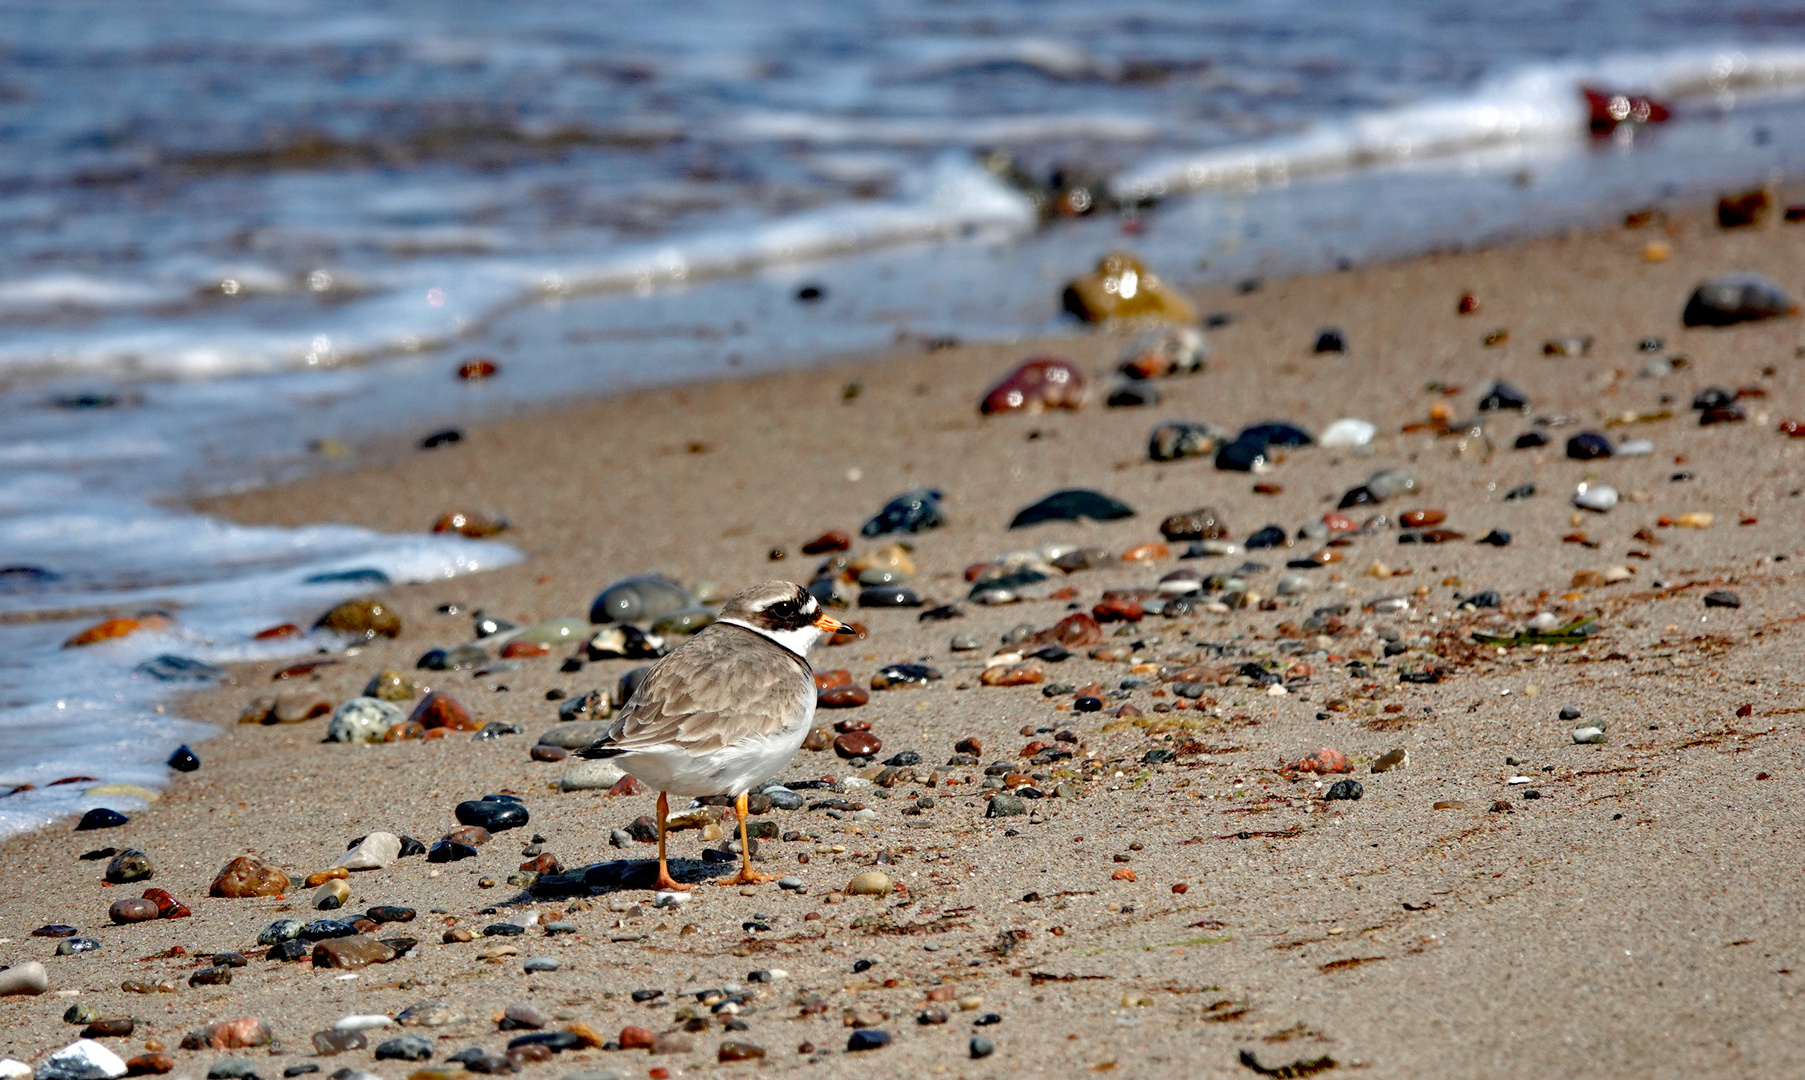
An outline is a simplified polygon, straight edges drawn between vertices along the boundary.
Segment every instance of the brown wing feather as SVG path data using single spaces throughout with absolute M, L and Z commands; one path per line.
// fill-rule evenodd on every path
M 786 719 L 805 707 L 814 690 L 809 664 L 788 650 L 752 631 L 729 624 L 715 624 L 700 632 L 653 666 L 606 736 L 585 751 L 629 752 L 660 744 L 675 744 L 697 752 L 716 751 L 748 735 L 776 733 Z

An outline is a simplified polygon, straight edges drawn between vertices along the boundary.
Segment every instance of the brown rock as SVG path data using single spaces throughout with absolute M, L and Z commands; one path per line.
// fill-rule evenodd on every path
M 980 412 L 985 415 L 1019 411 L 1037 413 L 1050 409 L 1077 409 L 1083 406 L 1086 395 L 1086 380 L 1080 368 L 1070 360 L 1054 357 L 1035 357 L 1023 362 L 1009 372 L 986 392 L 980 404 Z
M 292 689 L 278 693 L 266 719 L 266 723 L 282 724 L 302 722 L 330 714 L 333 710 L 332 701 L 318 690 L 308 689 Z
M 186 906 L 174 900 L 170 894 L 163 889 L 152 887 L 143 892 L 143 899 L 154 904 L 161 918 L 174 919 L 190 917 L 191 913 Z
M 491 838 L 489 831 L 480 826 L 470 825 L 463 825 L 450 830 L 443 839 L 473 847 L 477 847 L 487 843 Z
M 386 701 L 399 702 L 411 700 L 417 690 L 413 679 L 402 672 L 392 668 L 384 668 L 372 677 L 364 689 L 364 696 L 373 697 Z
M 1030 665 L 998 665 L 987 668 L 980 677 L 980 681 L 986 686 L 1016 686 L 1036 684 L 1044 681 L 1044 674 L 1037 668 Z
M 115 1037 L 129 1037 L 135 1029 L 135 1020 L 129 1017 L 98 1020 L 86 1026 L 80 1036 L 84 1038 Z
M 1038 632 L 1028 640 L 1035 644 L 1055 644 L 1069 648 L 1097 644 L 1103 640 L 1104 634 L 1097 620 L 1085 613 L 1079 612 L 1063 618 L 1050 629 Z
M 323 615 L 316 624 L 316 629 L 323 629 L 371 640 L 378 636 L 393 638 L 400 636 L 402 625 L 399 616 L 382 602 L 372 599 L 364 598 L 347 601 L 335 607 Z
M 562 873 L 564 868 L 560 861 L 553 854 L 545 853 L 519 865 L 519 870 L 536 872 L 542 874 L 555 874 Z
M 267 696 L 258 696 L 250 701 L 241 712 L 238 719 L 239 724 L 260 724 L 273 723 L 271 716 L 274 704 L 274 698 Z
M 475 731 L 483 726 L 462 704 L 448 694 L 440 691 L 433 691 L 425 696 L 411 713 L 409 720 L 417 722 L 427 729 L 444 727 L 460 731 Z
M 847 669 L 834 669 L 826 671 L 818 671 L 813 674 L 813 678 L 817 691 L 822 691 L 840 687 L 852 685 L 852 679 L 851 672 Z
M 1137 599 L 1121 597 L 1104 600 L 1093 607 L 1092 616 L 1098 624 L 1119 621 L 1138 622 L 1143 618 L 1145 613 L 1142 605 Z
M 1437 525 L 1443 522 L 1446 517 L 1445 512 L 1437 509 L 1419 509 L 1405 512 L 1400 516 L 1400 524 L 1405 527 L 1414 528 Z
M 383 743 L 393 743 L 401 741 L 423 739 L 427 730 L 423 725 L 416 721 L 409 720 L 391 726 L 384 734 L 382 739 Z
M 549 655 L 552 649 L 549 645 L 541 643 L 521 641 L 511 641 L 501 649 L 499 656 L 504 659 L 526 658 Z
M 505 517 L 488 515 L 479 512 L 456 510 L 443 514 L 431 528 L 434 533 L 455 532 L 470 538 L 484 538 L 496 535 L 508 529 L 510 524 Z
M 763 1048 L 747 1042 L 737 1041 L 724 1041 L 718 1048 L 717 1061 L 721 1063 L 762 1060 L 766 1057 L 766 1052 Z
M 648 1029 L 636 1026 L 624 1026 L 616 1039 L 622 1050 L 644 1049 L 651 1050 L 657 1042 L 657 1037 Z
M 1229 536 L 1226 524 L 1222 516 L 1213 508 L 1203 507 L 1168 516 L 1160 525 L 1160 532 L 1168 541 L 1218 539 Z
M 106 620 L 85 629 L 66 640 L 63 645 L 64 648 L 80 647 L 128 635 L 142 628 L 143 624 L 140 620 L 131 618 L 115 618 Z
M 185 1036 L 182 1043 L 183 1049 L 212 1049 L 217 1050 L 250 1048 L 268 1045 L 273 1041 L 273 1034 L 266 1022 L 254 1017 L 245 1017 L 236 1020 L 215 1022 Z
M 955 753 L 983 754 L 983 745 L 981 740 L 976 737 L 967 737 L 958 741 L 954 747 Z
M 109 918 L 116 924 L 132 923 L 151 920 L 159 917 L 157 905 L 146 899 L 123 899 L 113 903 L 109 909 Z
M 374 963 L 386 963 L 396 956 L 395 950 L 382 942 L 360 934 L 321 941 L 314 947 L 313 964 L 317 968 L 335 968 L 349 970 L 356 970 Z
M 850 550 L 851 540 L 849 534 L 842 530 L 831 530 L 804 544 L 801 549 L 803 554 L 813 555 Z
M 533 760 L 548 762 L 556 762 L 564 760 L 569 756 L 569 751 L 561 747 L 538 744 L 531 748 L 530 754 Z
M 244 855 L 233 859 L 225 865 L 210 885 L 209 896 L 231 898 L 264 897 L 281 895 L 289 888 L 289 878 L 280 870 L 251 855 Z
M 1114 871 L 1111 876 L 1111 880 L 1116 881 L 1136 882 L 1137 878 L 1133 870 L 1123 867 Z
M 1131 548 L 1123 552 L 1121 557 L 1124 562 L 1152 562 L 1169 560 L 1172 556 L 1169 548 L 1166 544 L 1159 542 L 1149 542 Z
M 850 708 L 862 706 L 869 703 L 870 697 L 869 691 L 862 687 L 849 685 L 835 687 L 821 692 L 816 700 L 819 708 Z
M 349 870 L 341 866 L 314 873 L 304 879 L 305 885 L 310 888 L 316 888 L 331 880 L 345 879 L 349 877 Z
M 829 748 L 833 743 L 833 737 L 825 728 L 814 728 L 808 734 L 801 745 L 803 749 L 814 751 L 823 751 Z
M 459 943 L 467 943 L 474 940 L 475 934 L 468 929 L 459 927 L 446 930 L 442 936 L 442 942 L 446 944 Z
M 187 983 L 191 986 L 204 986 L 229 985 L 233 979 L 232 968 L 228 967 L 209 966 L 196 970 L 190 976 Z
M 1097 323 L 1131 320 L 1154 320 L 1185 324 L 1198 322 L 1198 313 L 1189 300 L 1159 279 L 1132 253 L 1116 252 L 1104 256 L 1091 274 L 1071 281 L 1063 292 L 1064 309 L 1086 322 Z
M 160 1075 L 170 1072 L 173 1068 L 173 1058 L 165 1053 L 145 1053 L 126 1060 L 127 1076 Z
M 469 359 L 460 364 L 456 371 L 456 377 L 461 380 L 468 381 L 478 381 L 489 378 L 497 374 L 499 369 L 497 363 L 489 357 L 480 356 Z
M 599 1049 L 604 1046 L 605 1041 L 602 1036 L 585 1023 L 574 1023 L 566 1026 L 563 1030 L 579 1038 L 585 1048 Z
M 842 757 L 868 757 L 881 751 L 881 739 L 867 731 L 854 731 L 839 735 L 834 741 L 834 750 Z
M 694 1040 L 690 1035 L 680 1032 L 667 1032 L 657 1037 L 650 1051 L 655 1055 L 686 1054 L 694 1050 Z
M 607 797 L 628 796 L 640 795 L 643 791 L 643 785 L 639 780 L 630 774 L 626 774 L 609 789 Z

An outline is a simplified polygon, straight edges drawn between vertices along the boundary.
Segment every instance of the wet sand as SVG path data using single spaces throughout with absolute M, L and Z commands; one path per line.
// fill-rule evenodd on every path
M 451 508 L 507 513 L 523 564 L 476 577 L 389 591 L 406 629 L 318 672 L 317 688 L 342 701 L 379 669 L 470 640 L 472 609 L 519 621 L 581 614 L 609 581 L 650 569 L 728 590 L 772 576 L 806 582 L 817 562 L 796 549 L 825 528 L 856 529 L 896 492 L 926 484 L 946 491 L 949 525 L 909 539 L 929 602 L 959 602 L 963 618 L 922 624 L 914 611 L 853 611 L 870 638 L 814 655 L 863 684 L 883 663 L 924 659 L 946 678 L 817 721 L 868 720 L 884 749 L 944 762 L 962 737 L 983 740 L 983 762 L 1010 761 L 1039 727 L 1075 731 L 1079 758 L 1040 771 L 1078 794 L 1031 803 L 1041 819 L 985 819 L 981 767 L 940 772 L 941 783 L 846 793 L 878 813 L 871 822 L 777 810 L 779 826 L 817 839 L 764 844 L 764 869 L 805 878 L 806 893 L 699 886 L 681 910 L 654 910 L 645 890 L 534 902 L 503 882 L 532 832 L 569 867 L 620 857 L 607 832 L 651 811 L 653 797 L 554 790 L 566 766 L 529 760 L 532 741 L 557 720 L 545 691 L 608 687 L 637 661 L 603 661 L 565 675 L 557 652 L 503 677 L 417 672 L 485 719 L 522 724 L 524 735 L 355 747 L 320 743 L 327 721 L 269 727 L 232 724 L 278 665 L 254 665 L 184 707 L 224 728 L 156 806 L 108 833 L 45 832 L 0 843 L 0 963 L 46 962 L 52 994 L 0 1000 L 0 1052 L 34 1064 L 78 1033 L 59 1018 L 74 1001 L 140 1020 L 132 1038 L 103 1040 L 125 1057 L 157 1038 L 193 1078 L 223 1056 L 248 1056 L 266 1080 L 311 1057 L 309 1036 L 342 1016 L 446 1000 L 469 1019 L 431 1030 L 435 1061 L 467 1046 L 506 1047 L 494 1016 L 523 1000 L 612 1038 L 622 1025 L 675 1029 L 678 993 L 740 982 L 760 993 L 736 1034 L 711 1017 L 688 1054 L 579 1050 L 524 1070 L 549 1079 L 587 1068 L 676 1075 L 1237 1076 L 1323 1058 L 1372 1076 L 1740 1076 L 1791 1069 L 1800 1035 L 1799 721 L 1799 449 L 1774 426 L 1805 411 L 1797 318 L 1722 330 L 1682 330 L 1677 314 L 1701 276 L 1747 268 L 1805 287 L 1805 226 L 1719 233 L 1700 211 L 1658 224 L 1203 294 L 1201 310 L 1230 312 L 1207 373 L 1162 381 L 1160 406 L 981 419 L 974 403 L 1005 368 L 1036 351 L 1069 356 L 1101 376 L 1125 334 L 872 357 L 778 376 L 654 391 L 476 427 L 461 444 L 282 489 L 212 501 L 205 508 L 238 521 L 420 530 Z M 1060 600 L 990 608 L 964 602 L 966 565 L 1053 540 L 1124 549 L 1155 539 L 1167 513 L 1215 506 L 1238 539 L 1271 522 L 1294 534 L 1377 468 L 1413 468 L 1420 492 L 1350 514 L 1440 508 L 1465 541 L 1409 547 L 1390 528 L 1359 539 L 1276 609 L 1148 619 L 1107 640 L 1154 664 L 1290 662 L 1285 628 L 1325 605 L 1349 604 L 1347 636 L 1303 644 L 1311 680 L 1283 696 L 1231 685 L 1211 692 L 1216 709 L 1156 712 L 1166 689 L 1132 690 L 1142 721 L 1070 712 L 1071 696 L 977 685 L 982 663 L 1013 625 L 1049 626 L 1068 612 Z M 453 826 L 453 803 L 504 789 L 527 801 L 531 826 L 499 835 L 473 860 L 434 867 L 417 857 L 353 878 L 347 913 L 385 902 L 417 907 L 418 955 L 344 976 L 262 959 L 254 937 L 273 918 L 313 918 L 299 884 L 282 900 L 209 900 L 206 885 L 227 858 L 253 850 L 299 879 L 375 828 L 433 840 Z M 1168 416 L 1239 425 L 1280 418 L 1316 431 L 1345 415 L 1379 425 L 1372 451 L 1296 449 L 1264 477 L 1146 459 L 1148 429 Z M 1561 415 L 1656 447 L 1649 457 L 1567 461 L 1564 426 L 1542 450 L 1511 450 L 1529 416 L 1492 415 L 1485 440 L 1399 431 L 1444 401 L 1461 417 L 1500 375 L 1529 393 L 1535 415 Z M 137 890 L 105 887 L 83 850 L 143 847 L 192 919 L 107 927 L 106 905 Z M 1013 512 L 1060 487 L 1094 487 L 1137 509 L 1126 521 L 1006 530 Z M 1515 627 L 1539 610 L 1600 619 L 1587 645 L 1498 651 L 1472 643 L 1473 629 Z M 441 944 L 447 922 L 475 929 L 530 908 L 577 923 L 577 935 L 512 937 L 518 956 L 477 960 L 488 940 Z M 270 1022 L 282 1051 L 176 1051 L 186 1030 L 251 1014 Z M 1176 566 L 1228 572 L 1246 556 L 1084 570 L 1067 580 L 1087 608 L 1108 588 L 1146 586 Z M 1280 765 L 1326 745 L 1353 758 L 1362 800 L 1324 802 L 1329 777 L 1286 774 Z M 1747 423 L 1700 427 L 1688 402 L 1705 386 L 1762 387 Z M 229 948 L 252 957 L 228 987 L 187 987 L 196 959 Z M 32 927 L 70 922 L 104 943 L 97 953 L 59 958 Z M 828 896 L 880 857 L 903 890 L 884 898 Z M 1130 670 L 1080 653 L 1047 679 L 1116 686 Z M 983 998 L 942 1025 L 916 1023 L 935 986 Z M 317 1061 L 399 1079 L 421 1068 L 363 1050 Z M 1576 512 L 1568 496 L 1588 478 L 1626 493 L 1609 514 Z M 1318 543 L 1254 553 L 1260 592 Z M 679 877 L 718 876 L 693 832 L 673 839 Z M 887 1049 L 847 1054 L 852 1012 L 895 1036 Z M 802 752 L 783 779 L 848 776 L 832 753 Z M 731 1037 L 766 1049 L 762 1063 L 715 1064 L 716 1045 Z M 1563 705 L 1608 729 L 1605 745 L 1574 745 Z M 1585 358 L 1545 358 L 1543 340 L 1593 335 Z M 182 979 L 177 993 L 127 995 L 122 979 Z M 1348 355 L 1312 355 L 1318 328 L 1344 330 Z M 1689 365 L 1666 378 L 1637 378 L 1643 362 L 1680 354 Z M 1502 611 L 1458 612 L 1455 596 L 1499 592 Z M 1433 644 L 1383 658 L 1383 629 Z M 1632 569 L 1627 581 L 1574 587 L 1576 573 Z M 1656 526 L 1689 511 L 1715 515 L 1708 530 Z M 1604 429 L 1604 419 L 1665 410 L 1672 418 Z M 1405 747 L 1408 767 L 1373 775 L 1372 761 Z M 1740 609 L 1703 607 L 1709 589 L 1739 593 Z M 1362 610 L 1388 595 L 1408 598 L 1408 614 Z M 1440 683 L 1400 683 L 1399 671 L 1435 667 Z M 1644 243 L 1671 242 L 1671 261 L 1644 263 Z M 523 974 L 529 956 L 558 957 L 558 972 Z M 1471 542 L 1495 527 L 1515 538 L 1502 549 Z M 956 632 L 978 634 L 979 652 L 951 653 Z M 993 1056 L 970 1060 L 973 1034 L 995 1041 Z M 1156 747 L 1179 751 L 1173 764 L 1140 763 Z M 1454 313 L 1467 290 L 1482 310 Z

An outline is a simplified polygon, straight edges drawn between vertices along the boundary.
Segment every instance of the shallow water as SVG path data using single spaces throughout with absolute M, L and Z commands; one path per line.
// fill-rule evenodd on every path
M 898 342 L 1059 333 L 1058 284 L 1107 249 L 1129 243 L 1180 282 L 1296 272 L 1549 231 L 1802 171 L 1805 24 L 1780 3 L 1298 3 L 795 3 L 775 8 L 700 2 L 650 20 L 642 7 L 386 2 L 350 14 L 329 3 L 33 4 L 0 4 L 0 566 L 43 571 L 0 575 L 0 784 L 38 787 L 0 800 L 0 835 L 92 804 L 64 775 L 157 785 L 169 749 L 208 730 L 159 710 L 170 689 L 134 666 L 165 652 L 215 662 L 338 647 L 330 640 L 254 644 L 256 629 L 316 613 L 367 585 L 306 582 L 322 572 L 373 567 L 398 582 L 478 570 L 518 557 L 503 545 L 328 527 L 294 530 L 232 527 L 166 507 L 170 497 L 277 482 L 319 467 L 315 441 L 406 437 L 574 395 L 800 363 Z M 1031 200 L 978 163 L 999 149 L 1035 178 L 1060 166 L 1163 201 L 1131 220 L 1108 214 L 1042 226 Z M 1590 139 L 1578 87 L 1591 83 L 1672 98 L 1674 123 Z M 57 646 L 80 625 L 145 608 L 171 609 L 176 628 L 81 651 Z M 459 358 L 493 355 L 504 376 L 472 386 L 449 377 Z

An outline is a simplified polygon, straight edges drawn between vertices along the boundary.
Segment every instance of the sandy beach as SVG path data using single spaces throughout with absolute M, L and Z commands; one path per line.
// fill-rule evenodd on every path
M 1200 311 L 1227 314 L 1206 372 L 1159 381 L 1159 405 L 1105 409 L 1101 399 L 1126 331 L 856 358 L 773 376 L 646 391 L 471 428 L 458 445 L 420 452 L 402 440 L 359 449 L 355 470 L 205 503 L 205 511 L 247 524 L 338 522 L 417 533 L 453 509 L 505 515 L 524 562 L 489 574 L 382 592 L 404 629 L 276 686 L 273 665 L 248 665 L 181 708 L 222 728 L 158 803 L 115 830 L 75 833 L 71 822 L 0 844 L 0 964 L 44 963 L 49 993 L 0 998 L 0 1053 L 34 1065 L 77 1036 L 68 1007 L 137 1020 L 131 1036 L 101 1039 L 123 1058 L 158 1048 L 196 1080 L 223 1058 L 246 1058 L 263 1080 L 306 1062 L 401 1080 L 467 1047 L 506 1050 L 496 1017 L 518 1001 L 612 1041 L 628 1025 L 668 1034 L 667 1053 L 582 1047 L 519 1066 L 526 1077 L 1011 1075 L 1492 1077 L 1785 1075 L 1796 1067 L 1805 962 L 1799 842 L 1800 449 L 1775 427 L 1805 412 L 1797 318 L 1721 329 L 1683 329 L 1679 311 L 1704 276 L 1747 269 L 1805 288 L 1805 225 L 1723 231 L 1698 207 L 1652 223 L 1195 295 Z M 640 660 L 602 660 L 561 672 L 567 647 L 498 675 L 414 670 L 421 653 L 471 641 L 474 612 L 522 623 L 584 613 L 603 586 L 648 570 L 724 594 L 769 577 L 807 583 L 820 559 L 798 549 L 828 528 L 852 532 L 897 493 L 925 485 L 945 492 L 944 528 L 853 543 L 854 555 L 906 540 L 926 606 L 957 604 L 959 618 L 920 622 L 921 609 L 850 609 L 870 636 L 812 657 L 863 686 L 886 663 L 924 662 L 945 677 L 816 720 L 868 722 L 884 757 L 916 750 L 918 781 L 800 792 L 876 811 L 771 810 L 784 839 L 762 842 L 763 869 L 802 878 L 805 889 L 697 887 L 680 908 L 655 908 L 645 888 L 541 899 L 506 883 L 532 840 L 571 869 L 651 852 L 610 847 L 609 833 L 652 811 L 653 796 L 557 790 L 569 762 L 532 761 L 528 751 L 559 719 L 547 693 L 608 689 Z M 1054 541 L 1125 551 L 1156 540 L 1166 515 L 1211 506 L 1237 543 L 1270 522 L 1294 537 L 1380 468 L 1413 469 L 1417 491 L 1345 513 L 1389 519 L 1307 576 L 1310 591 L 1237 610 L 1103 624 L 1124 658 L 1039 661 L 1040 685 L 984 686 L 978 676 L 1011 627 L 1047 628 L 1110 589 L 1146 588 L 1177 567 L 1227 574 L 1250 558 L 1261 596 L 1322 542 L 1190 560 L 1123 561 L 1070 574 L 1071 597 L 989 607 L 967 602 L 966 567 Z M 255 939 L 272 920 L 318 918 L 300 881 L 376 829 L 434 842 L 455 826 L 452 805 L 493 792 L 517 793 L 532 817 L 459 863 L 413 857 L 351 877 L 346 916 L 383 903 L 416 908 L 417 953 L 353 972 L 266 960 Z M 521 733 L 360 746 L 322 743 L 327 722 L 236 724 L 252 697 L 302 685 L 342 703 L 388 666 Z M 1293 448 L 1264 475 L 1218 471 L 1208 457 L 1150 462 L 1147 432 L 1168 417 L 1239 427 L 1278 419 L 1317 433 L 1342 416 L 1377 425 L 1371 449 Z M 980 417 L 981 392 L 1020 359 L 1044 353 L 1078 361 L 1098 391 L 1081 411 Z M 369 1048 L 316 1057 L 310 1037 L 348 1014 L 398 1014 L 418 1002 L 446 1002 L 445 1024 L 370 1031 Z M 1133 507 L 1131 519 L 1007 528 L 1014 512 L 1061 488 L 1093 488 Z M 227 860 L 250 852 L 296 879 L 285 898 L 210 899 L 207 885 Z M 1585 644 L 1481 647 L 1473 631 L 1511 632 L 1541 611 L 1600 626 Z M 1528 393 L 1530 412 L 1489 413 L 1484 438 L 1426 428 L 1438 403 L 1462 420 L 1499 377 Z M 986 765 L 1038 774 L 1031 816 L 987 817 Z M 185 1032 L 254 1015 L 278 1041 L 250 1049 L 179 1050 Z M 151 885 L 168 890 L 193 917 L 109 926 L 107 905 Z M 131 846 L 150 854 L 153 880 L 109 888 L 84 851 Z M 1581 429 L 1654 443 L 1646 456 L 1569 461 L 1562 444 Z M 1711 385 L 1742 391 L 1746 422 L 1700 426 L 1693 396 Z M 1437 509 L 1460 540 L 1400 545 L 1398 514 Z M 806 749 L 779 778 L 792 782 L 877 774 Z M 671 841 L 684 880 L 725 875 L 687 831 Z M 730 1031 L 695 994 L 732 984 L 749 994 Z M 413 1033 L 431 1040 L 430 1061 L 374 1060 L 378 1042 Z M 228 986 L 187 983 L 222 950 L 247 956 Z M 1324 746 L 1351 759 L 1347 777 L 1284 768 Z M 1578 483 L 1612 484 L 1623 500 L 1606 514 L 1574 508 Z M 1193 703 L 1163 674 L 1203 666 L 1221 683 Z M 1284 695 L 1231 681 L 1249 662 L 1292 675 Z M 1048 683 L 1113 690 L 1142 681 L 1088 714 Z M 43 924 L 71 924 L 101 948 L 60 957 Z M 837 893 L 868 869 L 899 886 L 886 897 Z M 1073 749 L 1072 759 L 1033 766 L 1017 753 L 1033 740 Z M 1558 417 L 1546 447 L 1512 449 L 1534 417 Z M 539 922 L 516 937 L 482 937 L 482 928 L 534 912 Z M 964 738 L 982 741 L 981 763 L 937 770 Z M 1545 356 L 1544 341 L 1591 336 L 1585 356 Z M 762 1060 L 716 1063 L 726 1040 L 762 1047 Z M 1347 353 L 1312 353 L 1319 329 L 1343 331 Z M 893 1041 L 850 1053 L 848 1037 L 874 1027 Z M 1357 802 L 1322 797 L 1341 778 L 1363 785 Z M 1686 359 L 1666 377 L 1638 376 L 1650 359 Z M 1298 629 L 1317 609 L 1340 606 L 1327 630 Z M 127 981 L 174 980 L 171 992 L 126 993 Z M 1488 589 L 1500 607 L 1460 610 L 1461 600 Z M 1705 607 L 1710 590 L 1734 591 L 1741 607 Z M 1401 748 L 1409 763 L 1375 774 L 1375 761 Z M 1573 741 L 1585 723 L 1605 728 L 1603 744 Z M 1704 529 L 1659 523 L 1709 513 Z

